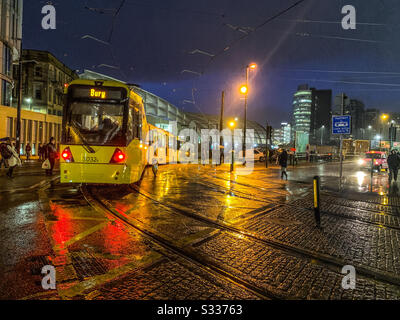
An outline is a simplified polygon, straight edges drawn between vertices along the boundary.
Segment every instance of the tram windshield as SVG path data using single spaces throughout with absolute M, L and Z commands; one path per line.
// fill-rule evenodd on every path
M 75 134 L 72 133 L 71 130 L 67 130 L 67 137 L 68 143 L 82 143 L 90 145 L 112 145 L 124 143 L 123 125 L 124 105 L 122 104 L 116 104 L 92 102 L 73 102 L 69 108 L 69 126 Z

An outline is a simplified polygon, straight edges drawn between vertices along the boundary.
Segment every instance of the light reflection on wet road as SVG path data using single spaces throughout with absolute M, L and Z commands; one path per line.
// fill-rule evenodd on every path
M 0 292 L 2 298 L 42 297 L 65 298 L 114 298 L 97 289 L 116 280 L 127 275 L 138 274 L 134 270 L 152 268 L 161 278 L 166 275 L 160 271 L 171 258 L 165 251 L 122 222 L 89 205 L 77 186 L 55 184 L 48 189 L 44 189 L 36 193 L 2 196 L 1 200 L 8 209 L 1 211 L 2 248 L 1 253 L 3 277 Z M 240 225 L 268 211 L 309 196 L 313 176 L 320 175 L 323 189 L 336 191 L 338 184 L 338 164 L 330 163 L 316 166 L 306 166 L 288 169 L 289 181 L 280 180 L 278 167 L 265 169 L 262 164 L 257 164 L 252 175 L 240 175 L 228 172 L 226 166 L 217 167 L 197 165 L 176 165 L 160 166 L 158 174 L 155 178 L 150 169 L 146 171 L 138 188 L 94 186 L 97 196 L 112 208 L 178 246 L 184 248 L 217 236 L 222 232 L 219 228 L 200 219 L 196 219 L 181 213 L 186 211 L 219 223 L 230 225 Z M 359 171 L 354 163 L 344 163 L 344 191 L 368 193 L 370 187 L 370 175 L 368 171 Z M 56 267 L 58 276 L 58 291 L 45 294 L 39 285 L 40 275 L 32 271 L 38 265 L 37 261 L 46 261 Z M 382 194 L 397 192 L 396 185 L 389 188 L 386 173 L 375 173 L 373 179 L 373 193 Z M 217 284 L 216 292 L 225 298 L 239 298 L 244 290 L 233 289 L 233 297 L 221 288 L 224 281 L 214 275 L 207 275 L 208 279 L 202 284 L 206 287 Z M 187 261 L 181 265 L 167 268 L 169 275 L 178 280 L 180 270 Z M 127 290 L 124 297 L 145 299 L 151 295 L 145 289 L 140 295 L 133 295 Z M 14 290 L 7 290 L 18 277 L 25 279 L 24 284 L 14 286 Z M 206 276 L 200 272 L 192 276 L 203 280 Z M 284 220 L 276 220 L 277 225 L 285 225 Z M 216 254 L 215 260 L 225 261 Z M 163 290 L 160 296 L 168 294 Z

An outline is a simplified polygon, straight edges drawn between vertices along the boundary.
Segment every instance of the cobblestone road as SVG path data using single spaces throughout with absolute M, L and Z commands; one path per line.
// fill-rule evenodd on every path
M 2 242 L 12 250 L 1 252 L 2 270 L 1 297 L 16 299 L 249 299 L 272 298 L 295 299 L 400 299 L 400 218 L 398 195 L 388 193 L 366 194 L 322 192 L 322 230 L 316 229 L 312 208 L 311 185 L 305 181 L 282 181 L 277 178 L 279 172 L 275 169 L 256 168 L 250 176 L 231 174 L 221 167 L 171 165 L 160 167 L 158 175 L 155 179 L 150 170 L 146 172 L 139 188 L 92 187 L 93 194 L 99 199 L 93 202 L 79 186 L 61 185 L 55 181 L 49 186 L 40 186 L 27 194 L 0 194 L 9 207 L 9 212 L 2 212 Z M 57 291 L 47 292 L 41 288 L 41 267 L 46 264 L 55 266 L 57 273 Z M 353 264 L 357 271 L 356 290 L 343 290 L 341 267 Z

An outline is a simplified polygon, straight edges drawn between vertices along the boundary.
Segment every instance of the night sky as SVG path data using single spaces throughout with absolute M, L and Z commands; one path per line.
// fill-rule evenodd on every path
M 343 91 L 350 97 L 362 100 L 368 108 L 377 108 L 387 111 L 400 111 L 400 47 L 399 42 L 400 0 L 307 0 L 280 17 L 253 32 L 249 29 L 235 30 L 227 25 L 253 28 L 296 2 L 298 0 L 125 0 L 119 14 L 113 19 L 114 11 L 97 9 L 117 9 L 123 0 L 60 0 L 52 1 L 57 11 L 57 29 L 48 31 L 41 28 L 41 8 L 47 1 L 29 0 L 24 2 L 24 48 L 49 51 L 71 68 L 81 71 L 88 69 L 109 75 L 131 83 L 136 83 L 187 111 L 215 114 L 219 112 L 221 91 L 226 90 L 226 110 L 228 114 L 242 116 L 243 102 L 238 92 L 238 86 L 245 81 L 245 66 L 252 61 L 259 64 L 258 70 L 251 73 L 251 89 L 249 97 L 248 118 L 263 124 L 268 121 L 277 127 L 281 121 L 290 121 L 293 95 L 299 84 L 306 83 L 319 89 L 332 89 L 335 96 Z M 342 19 L 341 8 L 349 3 L 357 8 L 357 30 L 343 30 L 340 23 Z M 188 53 L 196 49 L 215 55 L 244 34 L 248 36 L 211 61 L 209 55 Z M 82 39 L 86 34 L 106 42 L 111 39 L 111 46 L 89 39 Z M 182 73 L 186 69 L 203 74 Z M 183 101 L 191 101 L 193 91 L 195 104 Z

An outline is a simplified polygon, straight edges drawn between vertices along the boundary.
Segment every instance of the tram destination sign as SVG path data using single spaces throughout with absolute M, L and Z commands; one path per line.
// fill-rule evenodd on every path
M 123 98 L 123 92 L 122 88 L 114 88 L 104 87 L 100 88 L 92 87 L 78 87 L 74 88 L 71 88 L 72 92 L 72 97 L 75 98 L 86 98 L 91 99 L 106 100 L 110 99 L 115 100 L 119 100 Z
M 332 119 L 332 134 L 351 134 L 351 116 L 333 116 Z

